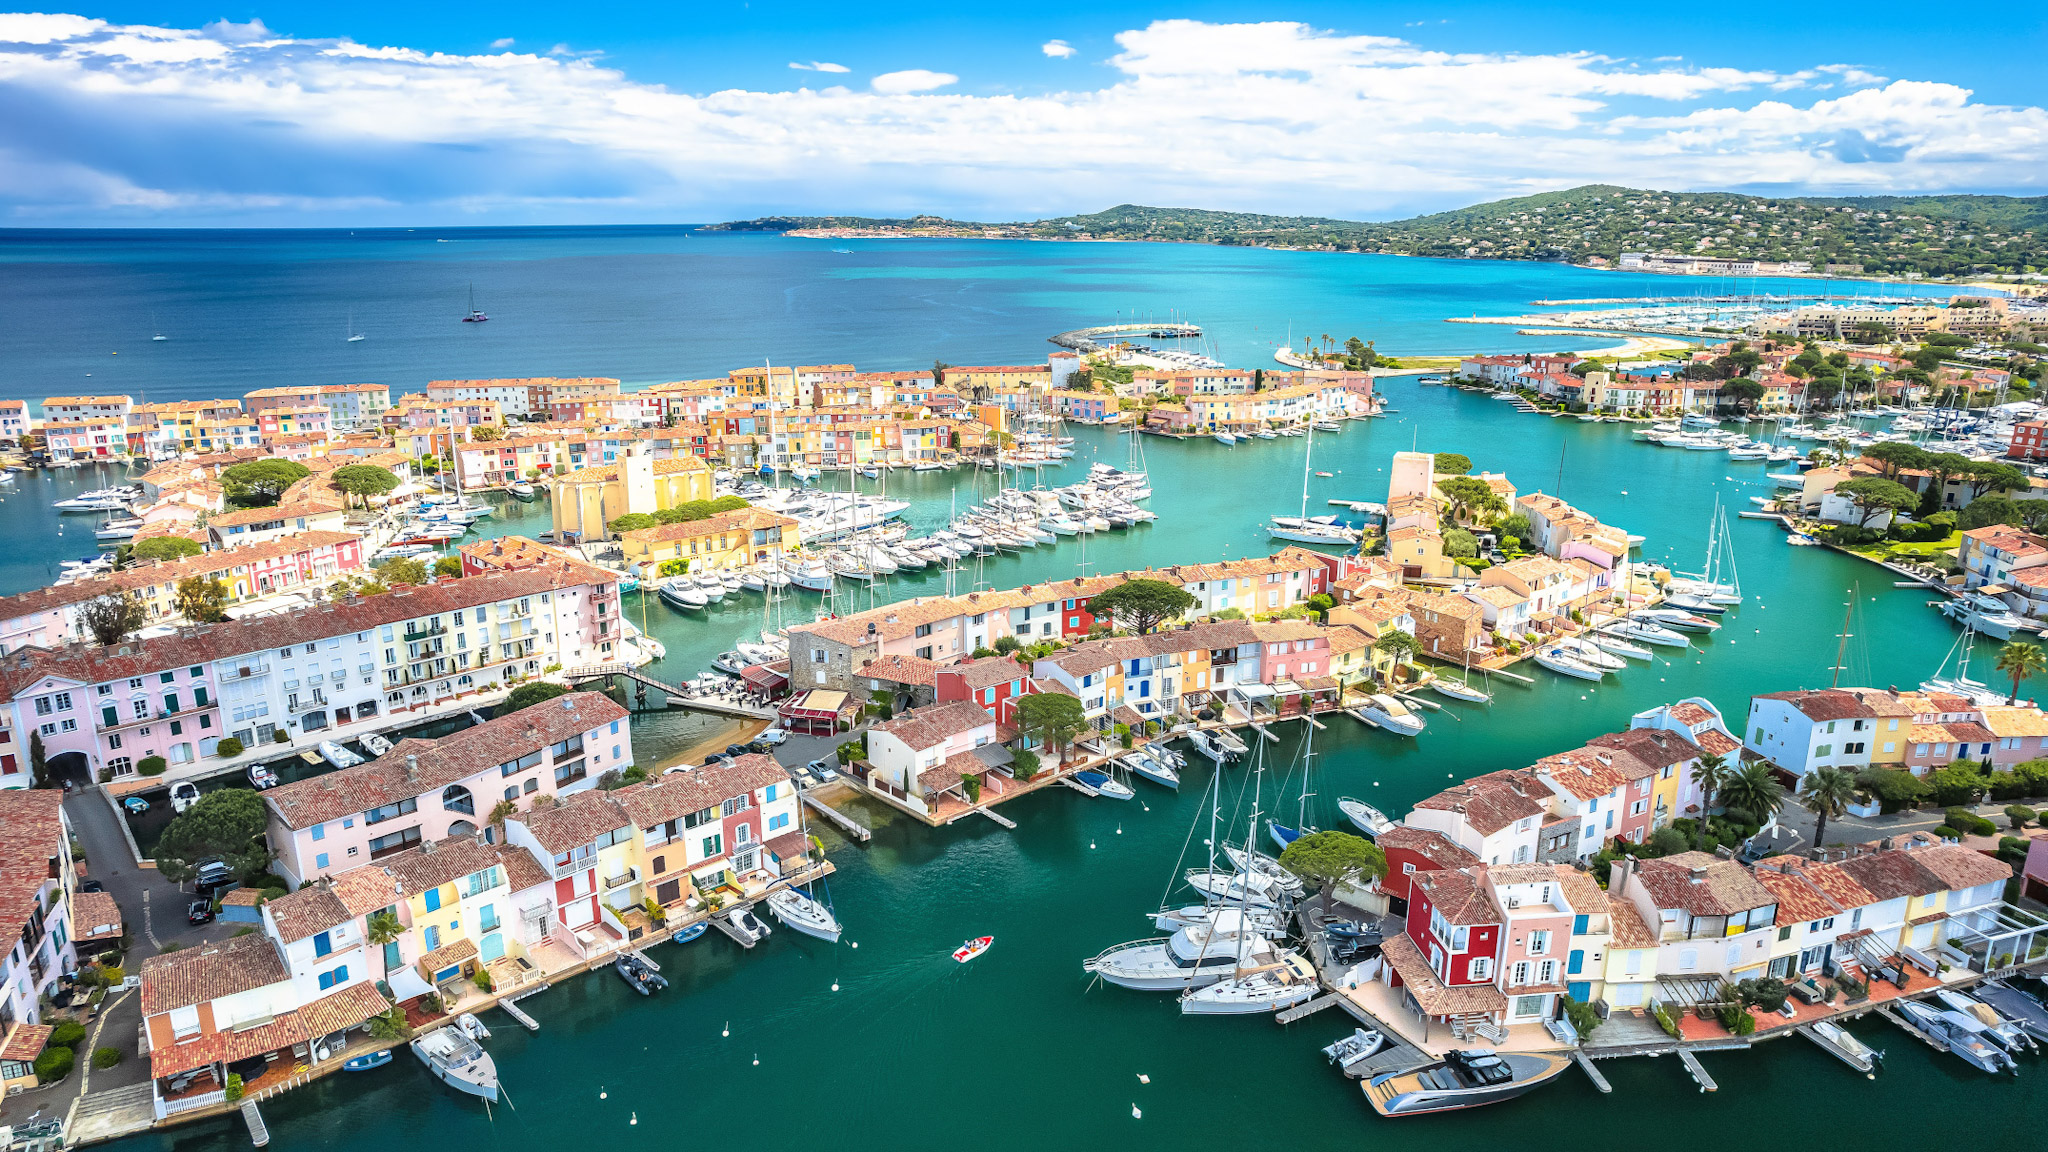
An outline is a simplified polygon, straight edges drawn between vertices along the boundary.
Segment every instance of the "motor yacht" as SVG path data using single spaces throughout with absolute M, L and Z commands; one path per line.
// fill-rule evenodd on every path
M 1393 696 L 1385 693 L 1376 693 L 1367 697 L 1356 710 L 1374 724 L 1396 735 L 1415 736 L 1423 731 L 1425 723 L 1421 717 Z
M 1109 948 L 1084 963 L 1082 969 L 1117 987 L 1146 991 L 1180 990 L 1204 987 L 1226 977 L 1239 968 L 1272 963 L 1279 952 L 1261 929 L 1247 922 L 1245 912 L 1228 908 L 1216 910 L 1212 918 L 1182 927 L 1168 937 L 1134 941 Z

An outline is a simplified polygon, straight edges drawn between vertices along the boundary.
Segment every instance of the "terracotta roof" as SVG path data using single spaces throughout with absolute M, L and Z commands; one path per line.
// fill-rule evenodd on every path
M 539 806 L 529 811 L 513 815 L 510 819 L 525 825 L 545 852 L 557 855 L 593 841 L 600 835 L 635 823 L 625 807 L 614 799 L 611 793 L 600 790 L 587 790 L 562 798 L 556 804 Z
M 54 1026 L 21 1024 L 16 1026 L 7 1036 L 4 1047 L 0 1047 L 0 1060 L 31 1062 L 41 1053 Z
M 211 1032 L 182 1043 L 153 1049 L 149 1052 L 151 1077 L 159 1079 L 224 1061 L 227 1033 Z
M 925 793 L 940 791 L 959 785 L 964 777 L 985 775 L 993 767 L 970 750 L 952 754 L 943 761 L 919 772 L 917 776 L 918 783 Z
M 1649 928 L 1637 910 L 1627 900 L 1613 900 L 1608 903 L 1611 922 L 1610 946 L 1629 949 L 1654 948 L 1658 943 L 1658 938 Z
M 82 942 L 119 938 L 124 932 L 122 915 L 115 898 L 104 892 L 81 892 L 73 893 L 70 902 L 70 912 L 74 938 Z
M 1611 905 L 1604 892 L 1591 874 L 1570 865 L 1559 863 L 1551 865 L 1566 901 L 1574 913 L 1592 915 L 1609 912 Z
M 1754 871 L 1755 878 L 1777 898 L 1780 910 L 1778 919 L 1782 923 L 1818 920 L 1839 914 L 1847 910 L 1824 891 L 1809 881 L 1798 867 L 1782 868 L 1773 863 L 1782 858 L 1775 857 L 1759 862 Z
M 371 982 L 365 980 L 318 999 L 297 1010 L 297 1014 L 304 1025 L 309 1038 L 314 1038 L 351 1028 L 392 1007 Z
M 344 512 L 343 505 L 320 502 L 308 502 L 242 510 L 210 517 L 208 528 L 220 528 L 259 524 L 305 517 L 310 518 Z
M 949 738 L 995 722 L 984 709 L 971 701 L 951 701 L 915 709 L 873 727 L 872 731 L 887 732 L 913 749 L 932 748 Z
M 1725 756 L 1742 747 L 1739 741 L 1715 729 L 1706 729 L 1699 733 L 1697 737 L 1699 748 L 1704 754 Z
M 765 787 L 790 782 L 789 773 L 770 755 L 750 753 L 681 771 L 671 771 L 611 793 L 637 827 L 646 828 L 679 819 Z
M 1434 973 L 1413 941 L 1403 934 L 1386 938 L 1381 952 L 1425 1013 L 1434 1016 L 1449 1016 L 1469 1013 L 1496 1014 L 1506 1010 L 1507 998 L 1491 984 L 1464 985 L 1447 987 Z
M 64 852 L 66 837 L 62 816 L 63 792 L 52 789 L 0 789 L 0 927 L 9 937 L 18 936 L 41 904 L 42 887 L 52 882 L 52 861 Z
M 1827 690 L 1806 690 L 1761 694 L 1754 698 L 1784 701 L 1810 719 L 1818 722 L 1872 716 L 1876 714 L 1854 694 L 1843 690 L 1831 689 Z
M 1478 880 L 1487 870 L 1476 866 L 1471 868 L 1422 871 L 1413 875 L 1411 884 L 1425 891 L 1435 909 L 1454 925 L 1496 924 L 1503 922 L 1502 914 L 1485 888 Z
M 368 763 L 284 785 L 262 793 L 266 804 L 291 828 L 297 830 L 419 796 L 435 794 L 454 783 L 626 717 L 630 713 L 600 693 L 578 692 L 551 699 L 440 739 L 406 739 L 386 755 Z
M 147 1017 L 289 980 L 289 975 L 271 939 L 262 932 L 145 958 L 141 965 L 141 1011 Z
M 969 660 L 941 669 L 949 678 L 957 677 L 961 684 L 970 691 L 974 691 L 1023 678 L 1026 674 L 1022 667 L 1012 660 L 1000 657 L 989 657 Z
M 1522 819 L 1545 814 L 1546 808 L 1539 798 L 1548 795 L 1548 791 L 1528 770 L 1502 770 L 1476 777 L 1462 784 L 1447 788 L 1417 803 L 1416 807 L 1462 814 L 1466 823 L 1482 835 L 1490 835 Z
M 898 684 L 929 687 L 933 685 L 939 665 L 931 661 L 911 656 L 885 656 L 866 664 L 856 672 L 857 677 L 881 680 Z
M 1579 749 L 1551 755 L 1538 760 L 1532 769 L 1575 798 L 1587 800 L 1606 795 L 1634 780 L 1655 774 L 1655 767 L 1641 762 L 1620 748 L 1601 747 Z
M 1773 904 L 1777 898 L 1738 863 L 1694 850 L 1662 858 L 1640 861 L 1634 873 L 1660 909 L 1678 909 L 1700 916 L 1726 916 Z
M 1702 750 L 1684 735 L 1662 729 L 1632 728 L 1620 732 L 1604 734 L 1589 741 L 1589 745 L 1624 750 L 1637 761 L 1654 769 L 1677 765 L 1698 757 Z
M 430 978 L 439 970 L 479 958 L 478 946 L 466 936 L 423 955 L 415 964 L 418 971 Z
M 451 836 L 440 841 L 430 841 L 385 859 L 378 864 L 406 894 L 415 894 L 481 871 L 501 862 L 501 849 L 485 842 L 479 834 Z
M 1949 890 L 1961 890 L 1995 882 L 2001 883 L 2012 878 L 2013 872 L 2010 866 L 1982 853 L 1958 844 L 1942 844 L 1911 850 L 1910 855 L 1915 862 L 1932 874 Z
M 1481 860 L 1437 831 L 1397 825 L 1377 836 L 1376 842 L 1384 850 L 1403 850 L 1414 853 L 1441 869 L 1457 869 L 1480 864 Z
M 289 944 L 329 930 L 354 918 L 349 909 L 335 893 L 328 882 L 320 880 L 309 886 L 273 899 L 267 905 L 281 943 Z

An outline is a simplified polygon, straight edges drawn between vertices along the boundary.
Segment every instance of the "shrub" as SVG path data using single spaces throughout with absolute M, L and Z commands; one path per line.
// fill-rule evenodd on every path
M 1928 778 L 1936 804 L 1948 808 L 1975 803 L 1985 793 L 1986 781 L 1975 765 L 1968 762 L 1958 762 L 1931 774 Z
M 2006 771 L 1993 773 L 1989 778 L 1988 792 L 1992 800 L 2013 800 L 2030 795 L 2028 782 L 2023 780 L 2014 772 Z
M 163 756 L 152 756 L 144 757 L 137 765 L 137 771 L 140 776 L 153 777 L 163 774 L 167 768 L 167 762 Z
M 39 1081 L 45 1085 L 56 1083 L 65 1078 L 73 1068 L 75 1061 L 74 1051 L 67 1047 L 49 1046 L 34 1060 L 34 1068 Z
M 68 1020 L 55 1025 L 47 1040 L 47 1045 L 65 1048 L 75 1048 L 86 1038 L 86 1030 L 82 1024 Z
M 1888 814 L 1915 807 L 1933 791 L 1927 782 L 1907 771 L 1896 769 L 1869 769 L 1857 775 L 1858 788 L 1869 792 L 1879 800 L 1882 811 Z M 2042 761 L 2043 767 L 2048 769 L 2048 761 Z
M 1012 773 L 1018 779 L 1027 782 L 1036 776 L 1041 767 L 1039 756 L 1031 749 L 1020 749 L 1013 753 Z
M 1746 1011 L 1739 1013 L 1731 1030 L 1736 1036 L 1749 1036 L 1757 1030 L 1757 1021 L 1754 1015 Z
M 285 731 L 280 729 L 273 732 L 273 742 L 279 744 L 286 744 L 290 742 L 290 735 Z
M 102 1046 L 94 1050 L 92 1057 L 92 1067 L 103 1070 L 114 1067 L 122 1061 L 124 1055 L 118 1048 Z
M 1996 854 L 1997 858 L 2010 864 L 2022 864 L 2027 856 L 2029 843 L 2026 839 L 2014 836 L 2000 837 Z
M 1660 1003 L 1653 1006 L 1652 1010 L 1655 1020 L 1665 1033 L 1674 1038 L 1680 1038 L 1680 1031 L 1676 1020 L 1668 1008 Z
M 1599 1015 L 1592 1006 L 1567 995 L 1562 1002 L 1564 1013 L 1582 1039 L 1595 1030 L 1601 1022 Z
M 1960 840 L 1964 834 L 1952 826 L 1942 825 L 1933 829 L 1931 834 L 1940 839 Z
M 2015 804 L 2006 806 L 2004 813 L 2008 818 L 2013 829 L 2017 830 L 2025 828 L 2029 822 L 2035 820 L 2039 815 L 2035 810 L 2022 805 Z
M 242 1077 L 235 1073 L 229 1073 L 226 1079 L 225 1090 L 225 1099 L 230 1103 L 242 1100 L 244 1093 L 244 1086 Z
M 487 993 L 493 991 L 493 984 L 491 976 L 486 969 L 479 967 L 472 977 L 472 981 L 479 989 Z
M 216 752 L 221 758 L 231 758 L 243 754 L 245 747 L 242 741 L 234 737 L 228 737 L 220 740 L 217 745 Z
M 1976 815 L 1967 809 L 1960 807 L 1951 807 L 1944 813 L 1944 820 L 1947 826 L 1958 829 L 1968 834 L 1987 836 L 1996 834 L 1998 828 L 1993 821 Z

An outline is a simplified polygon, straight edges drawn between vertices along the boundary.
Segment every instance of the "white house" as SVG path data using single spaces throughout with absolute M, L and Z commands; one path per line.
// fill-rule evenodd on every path
M 1418 803 L 1402 822 L 1411 827 L 1438 832 L 1490 866 L 1535 862 L 1541 828 L 1548 817 L 1549 788 L 1526 769 L 1491 772 L 1446 789 Z

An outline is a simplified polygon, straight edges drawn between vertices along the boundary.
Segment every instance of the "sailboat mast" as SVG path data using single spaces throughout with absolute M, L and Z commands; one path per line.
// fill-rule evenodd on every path
M 1850 636 L 1850 625 L 1859 585 L 1850 589 L 1850 598 L 1845 605 L 1845 616 L 1842 631 L 1839 635 L 1837 656 L 1832 669 L 1831 688 L 1838 687 L 1841 673 L 1843 669 L 1847 641 Z

